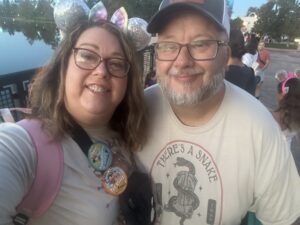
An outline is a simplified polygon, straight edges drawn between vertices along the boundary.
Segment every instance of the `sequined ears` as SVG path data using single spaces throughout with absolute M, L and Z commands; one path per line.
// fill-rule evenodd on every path
M 74 25 L 81 19 L 88 18 L 93 21 L 108 20 L 108 14 L 107 10 L 101 0 L 90 9 L 84 1 L 85 0 L 60 0 L 54 7 L 54 19 L 57 26 L 62 33 L 69 32 Z M 146 30 L 147 26 L 147 22 L 141 18 L 135 17 L 128 19 L 128 15 L 124 7 L 121 7 L 113 13 L 110 21 L 115 24 L 124 32 L 128 33 L 136 47 L 137 50 L 139 51 L 145 48 L 150 42 L 151 36 Z

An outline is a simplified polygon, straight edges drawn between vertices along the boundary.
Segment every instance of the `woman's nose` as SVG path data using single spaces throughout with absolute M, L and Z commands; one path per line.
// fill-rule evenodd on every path
M 107 69 L 106 65 L 104 61 L 101 61 L 99 65 L 94 69 L 95 74 L 104 78 L 105 78 L 109 76 L 109 71 Z

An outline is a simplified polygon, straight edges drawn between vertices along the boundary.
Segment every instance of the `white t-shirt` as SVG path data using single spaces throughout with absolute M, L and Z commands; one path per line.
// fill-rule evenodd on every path
M 118 198 L 104 192 L 103 189 L 99 189 L 100 185 L 100 180 L 95 175 L 92 168 L 90 166 L 87 158 L 74 140 L 67 136 L 62 142 L 64 154 L 64 173 L 61 188 L 55 200 L 50 208 L 42 217 L 30 221 L 29 225 L 111 225 L 115 223 L 119 209 Z M 29 189 L 35 175 L 36 153 L 30 138 L 26 131 L 21 127 L 16 124 L 10 123 L 0 124 L 0 221 L 0 225 L 12 224 L 11 217 L 16 214 L 15 209 Z
M 283 130 L 283 132 L 286 138 L 286 140 L 290 149 L 291 149 L 291 146 L 293 137 L 297 135 L 297 132 L 296 131 L 292 131 L 288 129 L 284 129 L 286 130 Z
M 165 225 L 193 225 L 198 224 L 229 225 L 238 225 L 248 211 L 253 211 L 264 225 L 285 225 L 292 224 L 300 215 L 300 181 L 294 161 L 281 132 L 269 111 L 258 101 L 252 96 L 226 81 L 226 93 L 218 111 L 210 121 L 201 127 L 191 127 L 183 125 L 177 118 L 166 101 L 162 99 L 161 89 L 157 85 L 147 89 L 145 93 L 150 110 L 152 129 L 147 145 L 137 155 L 138 164 L 141 168 L 150 173 L 154 183 L 154 188 L 158 209 L 158 224 Z
M 251 67 L 255 70 L 257 69 L 253 67 L 256 67 L 255 63 L 256 63 L 258 55 L 257 51 L 256 54 L 245 53 L 242 57 L 242 60 L 243 64 L 248 65 L 246 66 Z

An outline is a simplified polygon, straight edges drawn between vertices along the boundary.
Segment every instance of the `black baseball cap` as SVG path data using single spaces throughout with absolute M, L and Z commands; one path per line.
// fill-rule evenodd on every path
M 229 37 L 230 25 L 228 12 L 226 2 L 226 0 L 163 0 L 160 5 L 158 11 L 151 19 L 147 27 L 147 31 L 152 34 L 157 33 L 165 26 L 171 16 L 181 11 L 190 10 L 198 12 L 205 16 L 216 24 L 220 28 L 226 32 Z

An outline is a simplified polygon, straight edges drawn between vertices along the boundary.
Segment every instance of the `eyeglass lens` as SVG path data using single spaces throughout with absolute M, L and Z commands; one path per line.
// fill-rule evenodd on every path
M 92 51 L 86 49 L 80 48 L 74 48 L 75 63 L 79 68 L 87 70 L 92 70 L 96 68 L 99 64 L 103 62 L 105 64 L 106 68 L 111 75 L 118 77 L 122 77 L 126 76 L 129 70 L 130 66 L 130 65 L 125 59 L 117 58 L 110 58 L 102 59 L 99 55 Z
M 215 40 L 198 40 L 200 41 L 196 41 L 186 44 L 182 44 L 174 42 L 165 42 L 157 43 L 155 46 L 157 60 L 169 60 L 171 61 L 176 60 L 182 48 L 183 47 L 187 47 L 189 53 L 193 59 L 198 60 L 210 60 L 215 58 L 217 54 L 218 51 L 219 41 Z

